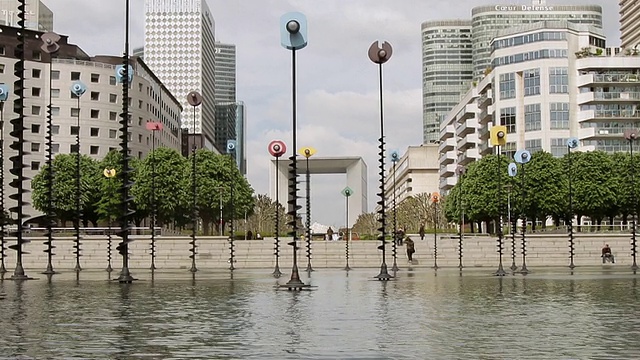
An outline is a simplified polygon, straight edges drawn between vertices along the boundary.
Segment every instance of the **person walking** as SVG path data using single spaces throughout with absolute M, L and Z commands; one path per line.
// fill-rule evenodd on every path
M 425 234 L 425 230 L 424 223 L 421 223 L 419 230 L 419 233 L 421 240 L 424 240 Z
M 411 263 L 413 263 L 413 255 L 415 252 L 415 245 L 413 240 L 409 237 L 407 237 L 405 241 L 404 241 L 406 249 L 408 260 Z

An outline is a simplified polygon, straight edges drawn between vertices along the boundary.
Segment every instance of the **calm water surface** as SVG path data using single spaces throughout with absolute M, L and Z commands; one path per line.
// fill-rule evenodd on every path
M 190 273 L 156 273 L 153 279 L 147 271 L 134 272 L 141 280 L 129 286 L 107 281 L 107 273 L 81 272 L 77 281 L 75 273 L 58 274 L 49 282 L 43 274 L 39 280 L 18 283 L 7 280 L 0 282 L 0 294 L 6 295 L 0 302 L 0 359 L 574 359 L 640 359 L 640 308 L 637 276 L 626 273 L 615 274 L 598 270 L 570 275 L 563 271 L 499 278 L 488 275 L 488 271 L 471 271 L 461 277 L 455 271 L 400 271 L 395 281 L 379 282 L 371 280 L 377 269 L 350 271 L 320 270 L 303 279 L 318 287 L 313 291 L 296 293 L 273 290 L 277 280 L 270 276 L 270 271 L 225 273 L 199 272 L 193 280 Z M 289 280 L 286 274 L 279 283 Z

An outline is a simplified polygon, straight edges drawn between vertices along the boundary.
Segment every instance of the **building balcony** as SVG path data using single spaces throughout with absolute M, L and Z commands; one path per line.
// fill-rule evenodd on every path
M 480 140 L 478 134 L 474 132 L 474 133 L 467 134 L 466 136 L 460 138 L 457 143 L 457 147 L 459 151 L 461 151 L 466 150 L 466 149 L 475 147 L 479 144 Z
M 464 166 L 465 166 L 472 162 L 479 160 L 481 158 L 480 153 L 478 148 L 472 148 L 468 149 L 464 152 L 458 157 L 458 164 Z
M 578 135 L 581 140 L 586 140 L 609 139 L 618 139 L 622 138 L 625 130 L 630 129 L 627 127 L 586 127 L 578 130 Z
M 494 153 L 493 147 L 489 145 L 489 141 L 488 140 L 486 141 L 482 141 L 478 147 L 478 151 L 479 151 L 481 157 L 483 156 L 490 155 Z
M 591 92 L 586 93 L 581 93 L 577 95 L 577 102 L 581 105 L 585 104 L 602 103 L 637 103 L 640 99 L 640 92 L 629 92 L 615 93 L 607 92 L 605 93 L 601 92 L 597 93 Z
M 441 193 L 445 193 L 447 192 L 456 185 L 457 181 L 457 177 L 455 176 L 452 176 L 448 177 L 441 177 L 439 182 Z
M 492 105 L 488 105 L 487 107 L 483 108 L 481 108 L 479 114 L 478 119 L 477 119 L 479 124 L 484 124 L 492 121 L 493 119 L 494 106 Z
M 456 139 L 452 137 L 440 142 L 439 149 L 440 153 L 455 149 L 456 143 Z
M 446 125 L 440 132 L 440 138 L 439 136 L 440 141 L 444 141 L 455 136 L 456 131 L 455 130 L 455 126 L 452 124 L 448 125 Z
M 636 121 L 640 120 L 640 114 L 638 111 L 628 110 L 583 110 L 578 113 L 578 122 L 599 121 Z
M 640 75 L 632 74 L 589 74 L 585 75 L 579 75 L 577 81 L 578 88 L 589 85 L 627 85 L 631 83 L 635 84 L 640 83 Z
M 442 152 L 439 159 L 440 166 L 444 166 L 448 164 L 455 163 L 457 159 L 457 156 L 456 151 L 452 150 L 453 151 Z
M 464 120 L 475 118 L 476 115 L 478 111 L 478 107 L 477 107 L 476 103 L 470 103 L 466 105 L 465 105 L 461 111 L 457 114 L 457 121 L 459 122 L 466 121 Z
M 493 100 L 492 98 L 493 94 L 491 89 L 489 89 L 479 97 L 478 100 L 477 104 L 478 108 L 484 108 L 491 104 Z
M 472 118 L 467 120 L 466 120 L 458 124 L 456 128 L 456 135 L 459 137 L 464 137 L 465 135 L 475 133 L 477 126 L 477 120 L 476 120 Z
M 442 177 L 446 177 L 451 176 L 456 174 L 456 172 L 457 164 L 453 163 L 443 166 L 440 170 L 440 176 Z

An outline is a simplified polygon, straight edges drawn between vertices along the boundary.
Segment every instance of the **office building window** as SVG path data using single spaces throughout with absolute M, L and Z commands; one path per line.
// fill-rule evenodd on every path
M 99 110 L 97 109 L 91 109 L 90 116 L 93 119 L 98 119 L 99 117 Z
M 52 80 L 59 80 L 60 78 L 60 71 L 56 70 L 54 70 L 51 72 L 51 76 Z
M 509 73 L 505 74 L 501 74 L 499 82 L 500 94 L 500 99 L 506 99 L 515 98 L 515 73 Z
M 552 138 L 550 144 L 550 151 L 553 157 L 563 157 L 568 152 L 567 145 L 567 140 L 569 139 L 563 138 Z
M 90 146 L 90 154 L 93 155 L 97 155 L 99 152 L 99 146 Z
M 40 150 L 40 143 L 36 143 L 32 142 L 31 145 L 31 151 L 34 152 L 39 152 Z
M 57 135 L 59 134 L 60 126 L 58 125 L 52 125 L 51 130 L 53 135 Z
M 40 133 L 40 131 L 41 125 L 39 124 L 32 124 L 31 127 L 31 132 L 35 134 Z
M 51 110 L 52 116 L 56 116 L 60 115 L 60 108 L 58 107 L 52 107 Z
M 550 86 L 549 93 L 568 93 L 568 69 L 565 67 L 560 67 L 556 68 L 549 68 L 549 82 Z
M 91 76 L 91 82 L 94 83 L 99 83 L 100 74 L 99 76 L 99 74 L 92 73 Z
M 41 107 L 39 106 L 34 106 L 36 105 L 32 106 L 31 110 L 31 114 L 34 115 L 40 115 L 41 109 Z
M 531 69 L 523 71 L 524 83 L 524 96 L 539 95 L 540 93 L 540 69 L 539 68 L 535 69 Z
M 98 92 L 92 91 L 91 94 L 91 100 L 95 101 L 99 101 L 100 95 L 100 93 Z
M 34 97 L 40 97 L 41 93 L 41 88 L 35 87 L 31 89 L 32 95 Z
M 32 78 L 40 78 L 41 76 L 41 70 L 39 69 L 34 69 L 36 68 L 32 69 Z
M 117 95 L 115 94 L 110 94 L 109 97 L 109 102 L 112 103 L 117 103 Z
M 98 137 L 99 135 L 99 128 L 91 128 L 90 131 L 90 136 L 94 137 Z
M 38 161 L 32 161 L 31 164 L 31 170 L 32 170 L 36 171 L 40 169 L 40 162 Z
M 70 111 L 70 116 L 73 117 L 78 117 L 80 114 L 80 109 L 78 108 L 71 108 Z
M 60 89 L 51 89 L 51 94 L 52 98 L 59 98 L 60 96 Z
M 78 135 L 79 131 L 79 127 L 77 126 L 71 126 L 70 129 L 70 135 Z
M 59 153 L 60 144 L 56 143 L 53 143 L 52 146 L 52 153 Z
M 569 129 L 569 103 L 550 103 L 550 129 Z
M 541 139 L 534 139 L 530 140 L 526 140 L 525 143 L 525 149 L 530 151 L 532 154 L 536 152 L 542 151 L 542 144 Z
M 109 138 L 115 139 L 117 136 L 117 130 L 113 129 L 110 129 L 109 132 Z
M 109 120 L 113 120 L 113 121 L 117 120 L 117 112 L 110 111 L 112 112 L 109 113 Z
M 116 81 L 116 77 L 114 76 L 110 76 L 109 80 L 109 84 L 111 85 L 115 85 L 117 84 Z
M 70 76 L 72 81 L 76 81 L 81 79 L 80 78 L 81 73 L 79 72 L 71 72 Z
M 507 133 L 516 133 L 516 107 L 508 107 L 500 109 L 500 124 L 507 127 Z
M 525 106 L 525 112 L 524 116 L 525 120 L 525 131 L 532 131 L 541 130 L 541 104 L 529 104 Z

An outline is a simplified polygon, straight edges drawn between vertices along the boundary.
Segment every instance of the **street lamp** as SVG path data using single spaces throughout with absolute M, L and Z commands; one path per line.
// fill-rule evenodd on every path
M 393 166 L 393 223 L 394 234 L 393 237 L 392 252 L 393 260 L 392 271 L 397 272 L 399 269 L 397 263 L 397 247 L 398 243 L 402 239 L 398 239 L 397 218 L 397 208 L 396 185 L 396 165 L 399 160 L 400 156 L 398 150 L 393 150 L 390 155 Z
M 506 138 L 507 130 L 506 126 L 493 126 L 490 131 L 490 136 L 491 144 L 496 148 L 497 160 L 497 183 L 498 210 L 497 225 L 498 245 L 497 243 L 499 258 L 499 264 L 498 269 L 495 273 L 496 276 L 505 276 L 506 274 L 503 267 L 503 246 L 502 215 L 502 189 L 501 180 L 502 176 L 501 169 L 501 162 L 500 158 L 502 146 L 506 145 Z
M 636 228 L 637 206 L 637 199 L 635 187 L 635 168 L 633 150 L 633 142 L 637 139 L 638 135 L 638 129 L 629 129 L 624 131 L 624 135 L 625 139 L 629 142 L 630 156 L 630 162 L 631 184 L 632 192 L 631 190 L 632 200 L 632 228 L 631 249 L 631 253 L 633 261 L 632 265 L 632 269 L 634 272 L 639 268 L 636 261 L 637 255 Z
M 288 214 L 290 218 L 289 224 L 291 228 L 290 236 L 292 237 L 292 241 L 288 245 L 292 246 L 293 252 L 293 261 L 291 277 L 289 281 L 282 286 L 290 290 L 300 290 L 309 286 L 303 283 L 300 279 L 297 261 L 298 243 L 298 213 L 297 162 L 297 158 L 295 153 L 297 146 L 297 118 L 296 85 L 296 50 L 303 49 L 307 44 L 307 22 L 306 18 L 303 14 L 296 12 L 292 12 L 283 15 L 280 20 L 281 45 L 292 52 L 292 154 L 289 158 L 290 162 L 289 167 L 288 190 Z
M 108 265 L 106 271 L 110 273 L 113 270 L 111 262 L 112 258 L 112 238 L 111 229 L 112 223 L 111 212 L 111 208 L 107 209 L 108 219 L 108 235 L 107 233 L 108 241 L 107 245 Z M 109 195 L 112 196 L 112 180 L 116 175 L 116 170 L 112 169 L 104 168 L 103 174 L 108 180 Z
M 234 180 L 233 175 L 230 181 L 230 200 L 231 214 L 229 218 L 230 222 L 230 236 L 229 240 L 230 246 L 230 256 L 229 260 L 230 264 L 229 270 L 233 271 L 235 269 L 234 265 L 235 261 L 235 255 L 234 242 L 235 238 L 234 219 L 235 215 L 234 196 Z M 235 169 L 236 164 L 234 156 L 236 148 L 236 140 L 227 140 L 227 152 L 230 156 L 233 167 Z
M 152 170 L 151 195 L 151 222 L 150 226 L 151 230 L 151 241 L 150 245 L 151 263 L 150 270 L 156 270 L 155 261 L 156 252 L 155 239 L 155 232 L 157 212 L 157 207 L 155 194 L 156 190 L 156 164 L 155 149 L 156 141 L 156 131 L 161 131 L 164 125 L 160 122 L 156 122 L 148 121 L 146 124 L 146 129 L 152 132 L 152 150 L 151 154 Z
M 387 281 L 394 277 L 388 273 L 386 261 L 386 219 L 385 183 L 385 151 L 384 128 L 383 93 L 383 64 L 389 60 L 392 55 L 392 46 L 386 40 L 379 48 L 379 42 L 375 41 L 370 47 L 368 51 L 368 55 L 371 61 L 378 64 L 379 72 L 379 88 L 380 122 L 379 155 L 379 171 L 380 180 L 379 193 L 380 199 L 377 204 L 381 207 L 378 212 L 380 225 L 379 229 L 381 232 L 378 239 L 382 242 L 378 249 L 382 251 L 382 261 L 379 274 L 373 277 L 381 281 Z
M 309 272 L 313 271 L 311 264 L 311 239 L 312 235 L 311 228 L 311 214 L 310 191 L 310 177 L 309 158 L 315 154 L 316 150 L 311 147 L 307 147 L 300 149 L 299 153 L 305 157 L 306 161 L 306 227 L 306 248 L 307 266 L 306 271 Z
M 567 149 L 568 151 L 567 155 L 568 167 L 567 171 L 568 175 L 569 205 L 568 229 L 569 235 L 569 240 L 570 262 L 569 269 L 575 269 L 574 260 L 575 253 L 574 248 L 574 240 L 573 217 L 573 202 L 572 179 L 572 165 L 571 150 L 579 146 L 579 140 L 574 137 L 567 139 Z
M 130 275 L 128 245 L 133 241 L 129 238 L 131 227 L 130 217 L 135 213 L 129 208 L 134 199 L 129 196 L 129 189 L 134 185 L 130 178 L 133 171 L 130 166 L 129 143 L 129 88 L 132 83 L 134 75 L 133 67 L 129 63 L 129 34 L 130 12 L 130 0 L 125 0 L 125 33 L 124 50 L 122 60 L 122 65 L 118 65 L 115 72 L 116 82 L 122 84 L 122 112 L 120 115 L 120 132 L 121 176 L 122 183 L 120 187 L 121 197 L 120 235 L 123 240 L 117 245 L 116 249 L 122 257 L 122 269 L 118 279 L 118 283 L 132 283 L 135 279 Z
M 464 208 L 465 204 L 463 196 L 463 177 L 467 169 L 462 165 L 457 165 L 455 172 L 458 177 L 458 186 L 459 184 L 458 196 L 460 203 L 460 209 L 461 213 L 460 217 L 458 239 L 458 250 L 459 264 L 458 266 L 461 271 L 463 268 L 463 254 L 464 220 Z
M 526 212 L 526 193 L 525 170 L 525 164 L 529 162 L 531 158 L 531 153 L 527 150 L 519 150 L 515 152 L 514 158 L 515 162 L 521 164 L 522 176 L 521 184 L 522 188 L 521 210 L 521 214 L 522 228 L 521 236 L 522 234 L 522 261 L 523 261 L 520 273 L 525 274 L 525 276 L 529 272 L 526 265 L 526 229 L 527 225 Z
M 45 217 L 46 223 L 46 235 L 47 239 L 43 244 L 47 247 L 44 251 L 47 255 L 47 267 L 43 274 L 51 275 L 55 274 L 52 263 L 53 251 L 53 232 L 52 228 L 54 223 L 53 216 L 53 163 L 52 138 L 53 140 L 52 127 L 52 72 L 53 58 L 60 48 L 58 41 L 62 38 L 58 34 L 51 32 L 47 32 L 40 37 L 44 44 L 40 47 L 45 53 L 49 54 L 49 65 L 48 88 L 49 92 L 47 109 L 46 130 L 45 140 L 46 146 L 46 174 L 45 174 L 47 194 L 46 199 L 47 200 Z
M 8 98 L 9 92 L 9 87 L 3 83 L 0 86 L 0 160 L 2 164 L 0 167 L 0 211 L 2 211 L 0 222 L 0 274 L 6 273 L 5 260 L 6 253 L 5 224 L 6 214 L 5 216 L 4 187 L 5 182 L 4 179 L 4 105 Z
M 191 253 L 190 257 L 192 261 L 190 271 L 193 273 L 197 272 L 196 261 L 196 249 L 197 215 L 198 217 L 197 208 L 197 194 L 196 171 L 196 110 L 197 106 L 201 105 L 203 100 L 202 96 L 196 91 L 192 91 L 187 96 L 187 101 L 193 108 L 193 115 L 192 122 L 193 127 L 191 157 L 192 155 L 192 167 L 191 171 L 192 183 L 192 211 L 191 218 L 192 222 L 191 247 L 190 251 Z
M 80 230 L 80 224 L 82 216 L 81 201 L 81 163 L 80 140 L 80 115 L 81 111 L 80 104 L 80 98 L 87 90 L 86 86 L 80 81 L 75 81 L 71 87 L 71 93 L 77 98 L 76 140 L 74 150 L 76 156 L 75 191 L 75 215 L 74 224 L 75 238 L 73 247 L 76 260 L 75 271 L 81 271 L 80 261 L 81 253 Z
M 351 228 L 349 222 L 349 197 L 353 194 L 353 190 L 347 186 L 341 192 L 344 197 L 345 195 L 346 211 L 346 220 L 347 234 L 345 241 L 345 245 L 346 265 L 344 270 L 348 271 L 351 270 L 349 263 L 349 244 L 351 237 Z
M 282 274 L 279 265 L 279 243 L 280 213 L 279 190 L 279 158 L 286 153 L 286 146 L 284 142 L 280 140 L 272 140 L 268 146 L 268 150 L 271 155 L 275 157 L 275 193 L 276 197 L 275 202 L 275 241 L 274 245 L 275 267 L 273 274 L 274 277 L 279 278 Z

